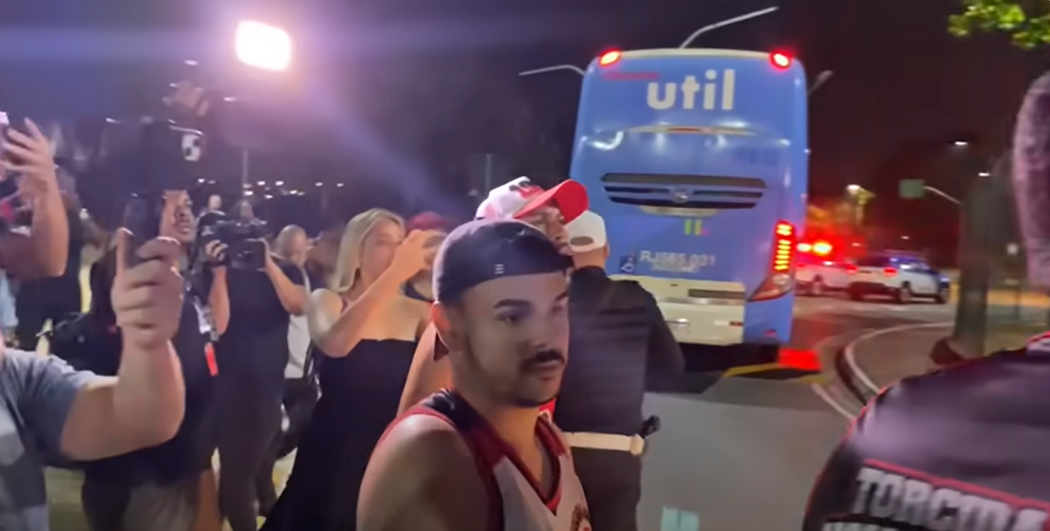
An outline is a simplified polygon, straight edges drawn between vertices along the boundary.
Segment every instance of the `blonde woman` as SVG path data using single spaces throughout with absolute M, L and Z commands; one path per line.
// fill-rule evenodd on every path
M 314 290 L 306 311 L 311 341 L 324 356 L 320 363 L 321 396 L 300 445 L 289 483 L 264 525 L 262 530 L 354 530 L 358 491 L 370 454 L 388 424 L 394 419 L 419 334 L 427 326 L 429 311 L 428 304 L 403 296 L 401 286 L 425 267 L 425 243 L 435 234 L 416 230 L 406 236 L 403 219 L 387 210 L 373 209 L 356 216 L 348 223 L 341 240 L 337 266 L 328 289 Z

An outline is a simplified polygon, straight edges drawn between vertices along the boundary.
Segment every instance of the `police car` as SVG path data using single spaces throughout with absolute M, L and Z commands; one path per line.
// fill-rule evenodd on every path
M 848 291 L 850 298 L 858 301 L 872 295 L 891 296 L 898 304 L 907 304 L 917 297 L 932 299 L 938 303 L 946 303 L 950 296 L 950 280 L 931 266 L 922 257 L 901 253 L 884 252 L 864 256 L 856 260 L 854 266 L 850 266 L 847 271 L 850 276 Z
M 841 258 L 833 256 L 833 249 L 831 245 L 825 242 L 819 241 L 813 244 L 807 243 L 799 243 L 796 267 L 796 283 L 799 293 L 817 297 L 825 295 L 829 291 L 842 291 L 848 288 L 850 280 L 849 270 L 851 263 Z

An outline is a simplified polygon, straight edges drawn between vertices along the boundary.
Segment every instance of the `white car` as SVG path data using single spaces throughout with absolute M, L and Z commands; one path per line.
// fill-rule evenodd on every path
M 939 303 L 946 303 L 950 297 L 950 280 L 938 271 L 930 266 L 920 257 L 887 253 L 867 255 L 857 260 L 855 269 L 850 269 L 850 278 L 848 292 L 851 299 L 862 300 L 869 295 L 887 295 L 893 298 L 897 303 L 906 304 L 916 297 L 930 298 Z
M 796 284 L 800 293 L 817 297 L 822 296 L 829 291 L 843 291 L 849 287 L 850 279 L 850 264 L 844 261 L 830 259 L 806 253 L 799 253 L 796 268 Z

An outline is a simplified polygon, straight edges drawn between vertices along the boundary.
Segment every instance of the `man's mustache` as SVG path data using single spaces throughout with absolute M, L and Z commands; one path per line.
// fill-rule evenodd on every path
M 554 349 L 549 349 L 540 352 L 522 362 L 522 368 L 527 371 L 532 369 L 539 365 L 553 361 L 557 361 L 563 364 L 567 361 L 564 354 Z

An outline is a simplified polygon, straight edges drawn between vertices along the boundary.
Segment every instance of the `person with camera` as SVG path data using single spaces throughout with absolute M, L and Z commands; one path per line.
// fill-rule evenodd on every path
M 56 169 L 49 141 L 33 121 L 25 119 L 25 133 L 13 127 L 4 128 L 3 158 L 0 162 L 0 179 L 12 174 L 18 178 L 17 186 L 20 199 L 33 214 L 29 229 L 26 233 L 7 230 L 0 232 L 0 269 L 5 270 L 10 277 L 21 280 L 61 276 L 67 268 L 69 237 L 69 225 L 59 187 Z
M 164 443 L 175 435 L 185 415 L 184 384 L 180 364 L 171 340 L 181 322 L 182 280 L 175 267 L 180 247 L 169 238 L 155 238 L 134 251 L 142 261 L 133 267 L 126 259 L 131 250 L 129 234 L 122 231 L 117 240 L 116 276 L 112 288 L 113 310 L 122 333 L 120 370 L 115 378 L 74 371 L 59 358 L 0 347 L 0 455 L 5 456 L 0 472 L 0 528 L 13 531 L 44 531 L 48 529 L 48 502 L 44 474 L 44 465 L 67 465 L 71 462 L 101 459 Z
M 241 218 L 227 222 L 237 226 L 227 232 L 239 240 L 229 242 L 232 256 L 228 273 L 230 309 L 229 327 L 217 345 L 222 381 L 221 418 L 219 454 L 220 468 L 219 496 L 221 511 L 234 531 L 256 530 L 256 501 L 259 500 L 259 512 L 264 513 L 275 501 L 276 494 L 267 489 L 259 489 L 256 480 L 269 461 L 273 445 L 281 427 L 281 408 L 284 391 L 284 372 L 289 359 L 288 333 L 290 317 L 303 314 L 307 297 L 302 270 L 294 263 L 273 254 L 264 239 L 254 238 L 265 224 Z
M 229 307 L 224 266 L 212 267 L 210 278 L 199 278 L 202 272 L 188 258 L 196 236 L 196 224 L 188 194 L 182 190 L 164 192 L 158 230 L 160 237 L 177 244 L 177 258 L 187 273 L 173 296 L 179 305 L 177 326 L 166 332 L 178 356 L 181 379 L 185 384 L 181 397 L 185 405 L 185 416 L 165 443 L 86 464 L 82 500 L 89 526 L 96 531 L 189 531 L 193 529 L 219 529 L 222 522 L 218 512 L 215 479 L 211 467 L 211 457 L 218 445 L 214 415 L 218 368 L 211 342 L 224 331 L 229 320 Z M 95 325 L 111 331 L 104 323 L 119 323 L 119 314 L 108 314 L 104 283 L 95 286 L 91 319 Z M 203 260 L 216 263 L 225 251 L 222 241 L 210 241 L 201 250 Z M 104 271 L 113 263 L 119 264 L 122 255 L 119 243 L 117 249 L 105 257 L 99 267 Z M 98 344 L 93 350 L 106 350 L 105 344 Z M 121 368 L 127 362 L 123 354 L 120 360 Z M 104 351 L 93 355 L 104 356 Z

